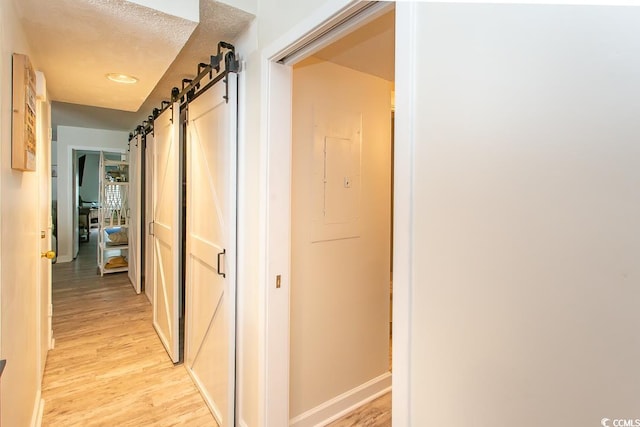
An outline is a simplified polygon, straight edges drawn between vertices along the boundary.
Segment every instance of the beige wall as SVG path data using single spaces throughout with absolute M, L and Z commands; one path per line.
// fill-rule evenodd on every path
M 289 31 L 319 8 L 324 7 L 328 4 L 337 3 L 336 1 L 320 2 L 312 0 L 260 0 L 258 3 L 258 39 L 261 47 L 265 47 Z
M 38 274 L 40 246 L 38 204 L 38 182 L 36 173 L 11 170 L 11 123 L 12 119 L 11 98 L 12 54 L 16 52 L 30 55 L 30 50 L 23 33 L 12 0 L 2 0 L 0 4 L 1 52 L 1 104 L 0 127 L 1 142 L 0 187 L 1 285 L 1 335 L 0 358 L 7 360 L 7 366 L 2 377 L 0 394 L 2 411 L 0 423 L 4 426 L 29 426 L 39 405 L 40 377 L 37 349 L 40 343 L 38 332 Z M 37 70 L 37 64 L 31 56 L 33 65 Z
M 133 3 L 139 4 L 148 8 L 154 9 L 166 14 L 172 15 L 195 22 L 199 22 L 199 8 L 200 2 L 197 0 L 182 0 L 179 4 L 170 0 L 129 0 Z
M 252 15 L 256 15 L 257 10 L 257 6 L 258 0 L 224 0 L 220 3 L 224 3 L 236 8 L 252 14 Z
M 363 73 L 312 58 L 296 66 L 293 75 L 292 219 L 290 414 L 293 418 L 381 375 L 388 371 L 389 325 L 391 122 L 390 95 L 393 83 Z M 326 126 L 326 136 L 341 136 L 339 119 L 329 117 L 337 111 L 361 118 L 361 143 L 360 188 L 358 196 L 357 177 L 351 176 L 353 188 L 346 190 L 351 200 L 360 198 L 356 237 L 313 242 L 312 223 L 314 217 L 322 214 L 322 195 L 316 184 L 322 177 L 313 173 L 323 166 L 322 158 L 314 158 L 314 126 Z
M 599 425 L 602 418 L 639 418 L 640 375 L 639 290 L 640 219 L 640 127 L 636 112 L 640 111 L 640 67 L 639 8 L 615 7 L 429 4 L 416 4 L 415 50 L 401 64 L 415 60 L 415 85 L 397 87 L 397 121 L 411 120 L 414 139 L 396 140 L 397 147 L 412 154 L 412 189 L 411 317 L 409 386 L 411 425 L 457 426 L 466 424 L 512 426 Z M 396 76 L 398 83 L 411 78 L 412 69 L 399 67 Z M 397 45 L 411 43 L 409 38 L 400 37 Z M 414 95 L 414 106 L 404 102 Z M 398 3 L 399 10 L 411 5 Z

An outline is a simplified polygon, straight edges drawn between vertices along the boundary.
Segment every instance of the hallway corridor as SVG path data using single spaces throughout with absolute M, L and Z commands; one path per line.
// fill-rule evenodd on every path
M 144 294 L 136 295 L 125 272 L 102 276 L 97 275 L 96 251 L 97 231 L 92 231 L 89 243 L 81 243 L 79 257 L 73 263 L 53 264 L 53 330 L 56 347 L 49 352 L 43 382 L 43 397 L 45 404 L 42 426 L 170 426 L 177 425 L 200 426 L 216 426 L 216 423 L 183 366 L 173 366 L 153 328 L 151 306 Z

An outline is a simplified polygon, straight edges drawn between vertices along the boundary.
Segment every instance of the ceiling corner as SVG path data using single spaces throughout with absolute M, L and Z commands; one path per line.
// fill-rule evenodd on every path
M 127 1 L 152 9 L 157 10 L 163 13 L 191 21 L 196 23 L 200 22 L 199 10 L 200 6 L 200 0 L 181 0 L 178 2 L 174 0 L 127 0 Z

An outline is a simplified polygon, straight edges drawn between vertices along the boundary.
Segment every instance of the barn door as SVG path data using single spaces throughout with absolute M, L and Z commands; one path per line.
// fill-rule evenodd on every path
M 172 108 L 166 109 L 154 122 L 154 130 L 155 134 L 153 156 L 153 220 L 151 227 L 153 254 L 153 324 L 163 344 L 174 363 L 179 361 L 179 300 L 180 278 L 179 272 L 180 262 L 180 211 L 179 138 L 179 104 L 175 103 Z
M 138 295 L 141 291 L 140 251 L 141 185 L 141 161 L 141 145 L 142 139 L 141 135 L 138 135 L 130 140 L 129 155 L 129 210 L 128 214 L 129 220 L 129 227 L 128 274 L 131 284 Z
M 145 191 L 144 210 L 145 214 L 144 233 L 145 238 L 144 273 L 144 285 L 145 293 L 149 301 L 153 303 L 153 298 L 155 286 L 154 273 L 155 269 L 154 256 L 154 237 L 151 232 L 155 207 L 153 202 L 154 198 L 154 177 L 153 173 L 154 169 L 154 138 L 153 133 L 146 134 L 146 142 L 143 147 L 145 151 Z
M 237 76 L 231 73 L 227 77 L 229 88 L 228 102 L 224 100 L 226 87 L 223 82 L 217 83 L 188 105 L 187 168 L 186 304 L 185 364 L 220 426 L 234 426 L 235 358 L 235 321 L 236 299 L 235 263 L 236 231 L 236 154 Z

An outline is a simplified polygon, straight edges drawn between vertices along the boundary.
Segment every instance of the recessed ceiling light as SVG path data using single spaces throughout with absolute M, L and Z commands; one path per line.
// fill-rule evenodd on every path
M 129 84 L 133 84 L 137 82 L 139 80 L 135 77 L 130 75 L 119 73 L 110 73 L 105 76 L 110 80 L 119 83 Z

